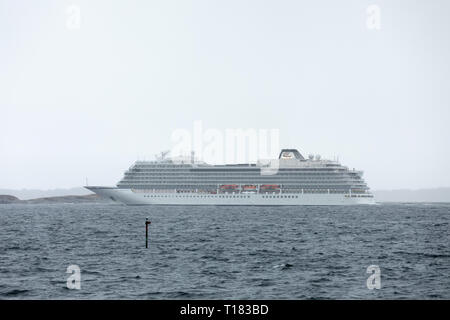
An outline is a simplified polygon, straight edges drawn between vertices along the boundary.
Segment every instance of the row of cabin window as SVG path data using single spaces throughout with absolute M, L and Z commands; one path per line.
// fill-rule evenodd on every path
M 218 198 L 216 197 L 223 198 L 250 198 L 250 196 L 246 195 L 221 195 L 217 196 L 205 195 L 193 196 L 179 195 L 174 196 L 177 198 L 187 198 L 185 197 L 194 198 Z M 298 198 L 298 195 L 276 195 L 270 196 L 266 195 L 265 197 L 263 194 L 262 198 Z M 169 197 L 171 196 L 165 195 L 144 195 L 144 197 Z

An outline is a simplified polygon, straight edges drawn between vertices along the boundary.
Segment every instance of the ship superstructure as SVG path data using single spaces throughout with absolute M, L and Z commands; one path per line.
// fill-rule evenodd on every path
M 154 161 L 137 161 L 125 172 L 124 176 L 118 183 L 116 187 L 85 187 L 90 190 L 119 202 L 132 205 L 145 204 L 176 205 L 330 205 L 371 204 L 375 203 L 373 196 L 362 176 L 363 172 L 342 166 L 338 161 L 324 160 L 320 156 L 304 158 L 297 149 L 282 149 L 278 159 L 245 164 L 212 165 L 199 161 L 195 161 L 193 156 L 189 159 L 178 159 L 166 158 L 164 154 L 158 159 Z

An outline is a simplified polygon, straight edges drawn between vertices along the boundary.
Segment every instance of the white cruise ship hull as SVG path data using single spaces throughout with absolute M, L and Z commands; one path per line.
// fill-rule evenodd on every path
M 167 192 L 163 193 L 153 192 L 136 192 L 130 189 L 125 189 L 113 187 L 89 187 L 86 188 L 105 198 L 128 205 L 202 205 L 225 206 L 288 206 L 311 205 L 364 205 L 375 204 L 374 197 L 367 195 L 315 193 L 293 194 L 277 194 L 245 193 L 228 194 L 222 193 L 218 194 L 184 193 Z

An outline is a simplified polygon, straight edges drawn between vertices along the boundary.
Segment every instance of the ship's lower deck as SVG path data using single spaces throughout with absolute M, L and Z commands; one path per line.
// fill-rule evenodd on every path
M 369 194 L 349 194 L 317 193 L 291 193 L 287 194 L 279 193 L 218 193 L 214 194 L 206 193 L 188 193 L 166 192 L 144 192 L 128 189 L 124 189 L 112 187 L 85 187 L 88 189 L 106 198 L 129 205 L 191 205 L 242 206 L 286 206 L 309 205 L 345 205 L 376 204 L 373 196 Z

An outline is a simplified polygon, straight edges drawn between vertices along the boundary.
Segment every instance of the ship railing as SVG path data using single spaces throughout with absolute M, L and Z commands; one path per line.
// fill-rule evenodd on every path
M 243 193 L 266 194 L 334 194 L 344 194 L 350 197 L 357 196 L 369 196 L 373 197 L 373 194 L 368 190 L 360 189 L 358 188 L 345 190 L 343 189 L 334 189 L 312 188 L 283 188 L 282 185 L 277 189 L 261 189 L 258 184 L 256 190 L 245 190 L 241 188 L 237 189 L 204 188 L 202 189 L 198 188 L 166 189 L 140 189 L 132 188 L 131 191 L 135 193 L 186 193 L 209 194 L 239 194 Z

